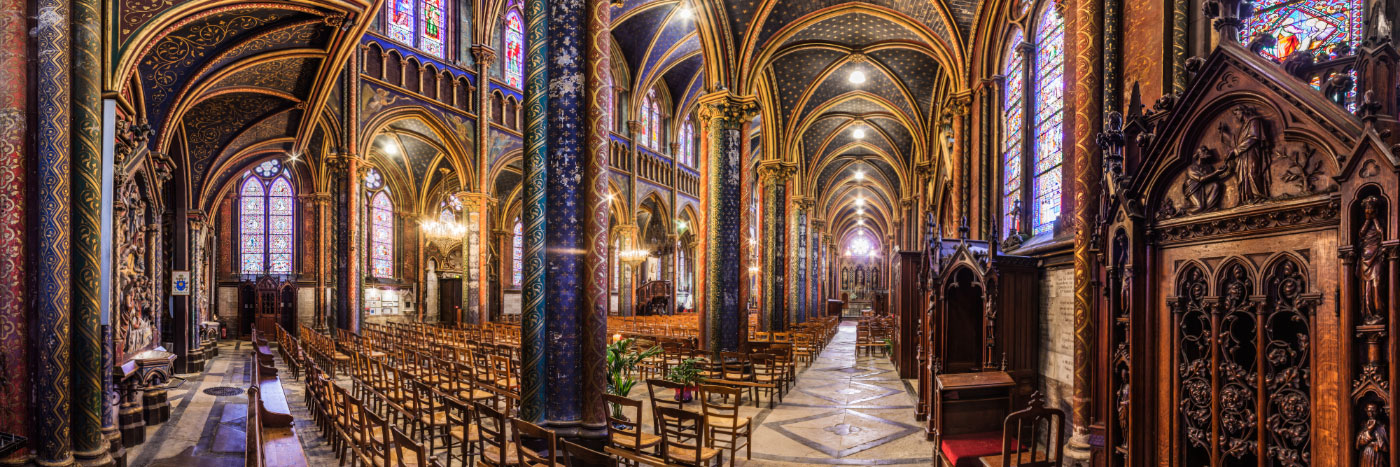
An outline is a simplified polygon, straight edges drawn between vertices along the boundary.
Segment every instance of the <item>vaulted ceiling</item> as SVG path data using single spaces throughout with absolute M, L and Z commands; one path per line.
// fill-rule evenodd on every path
M 817 217 L 825 219 L 837 238 L 857 229 L 867 229 L 881 239 L 892 232 L 899 200 L 912 195 L 914 166 L 942 157 L 933 143 L 940 109 L 950 90 L 965 88 L 961 73 L 976 0 L 628 0 L 613 7 L 613 35 L 630 77 L 626 89 L 644 89 L 658 83 L 669 89 L 673 108 L 688 109 L 698 95 L 721 88 L 760 99 L 763 158 L 794 162 L 800 167 L 797 192 L 816 201 Z

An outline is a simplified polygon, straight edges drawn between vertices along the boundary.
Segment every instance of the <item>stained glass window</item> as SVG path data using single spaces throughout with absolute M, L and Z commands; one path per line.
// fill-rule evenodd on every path
M 1017 49 L 1023 39 L 1020 32 L 1016 31 L 1008 42 L 1004 73 L 1006 77 L 1003 99 L 1003 134 L 1002 141 L 1004 180 L 1003 196 L 1004 194 L 1003 212 L 1006 217 L 1005 226 L 1008 230 L 1016 225 L 1015 220 L 1010 217 L 1016 201 L 1021 198 L 1022 136 L 1024 99 L 1023 64 L 1023 56 Z
M 506 12 L 504 23 L 505 27 L 503 40 L 505 52 L 505 78 L 508 85 L 522 89 L 523 75 L 524 32 L 523 19 L 517 7 Z
M 373 193 L 370 199 L 370 238 L 370 267 L 372 276 L 380 278 L 391 278 L 393 271 L 394 249 L 394 207 L 388 193 L 388 189 L 383 186 L 383 179 L 377 170 L 371 169 L 365 179 L 365 184 Z
M 661 128 L 660 120 L 660 113 L 658 101 L 655 96 L 655 91 L 651 91 L 650 96 L 651 97 L 648 109 L 651 129 L 649 130 L 650 140 L 649 145 L 654 149 L 659 148 Z
M 695 167 L 694 150 L 694 130 L 691 120 L 687 117 L 681 131 L 681 159 L 684 164 Z
M 1064 26 L 1062 18 L 1053 8 L 1045 7 L 1036 23 L 1034 81 L 1035 94 L 1034 129 L 1035 144 L 1032 234 L 1038 234 L 1050 231 L 1060 215 L 1062 148 L 1064 69 Z
M 445 27 L 446 15 L 444 0 L 422 0 L 421 7 L 423 18 L 420 24 L 421 31 L 419 35 L 420 39 L 419 47 L 424 51 L 430 54 L 441 57 L 445 52 L 446 31 Z
M 392 4 L 393 8 L 390 12 L 388 28 L 388 34 L 391 39 L 407 44 L 413 45 L 415 25 L 415 17 L 414 0 L 393 0 Z
M 523 282 L 523 237 L 522 224 L 518 219 L 514 225 L 513 244 L 512 277 L 513 284 L 517 287 L 521 286 Z
M 246 173 L 239 194 L 240 273 L 245 274 L 292 274 L 294 233 L 295 193 L 288 172 L 278 160 L 268 160 Z
M 1275 36 L 1277 40 L 1273 47 L 1262 49 L 1266 54 L 1277 60 L 1281 61 L 1296 51 L 1322 51 L 1316 58 L 1321 59 L 1333 58 L 1331 46 L 1343 43 L 1356 46 L 1362 34 L 1362 0 L 1260 0 L 1255 3 L 1255 14 L 1246 20 L 1243 33 L 1246 43 L 1259 34 L 1267 32 Z
M 650 110 L 652 107 L 652 98 L 654 93 L 649 92 L 644 98 L 641 109 L 641 127 L 640 134 L 637 136 L 640 143 L 650 145 L 652 129 L 651 128 L 651 115 Z

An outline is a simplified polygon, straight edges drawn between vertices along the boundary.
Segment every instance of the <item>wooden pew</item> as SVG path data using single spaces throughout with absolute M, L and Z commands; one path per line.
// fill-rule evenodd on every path
M 253 365 L 253 378 L 248 391 L 249 397 L 245 467 L 293 467 L 309 465 L 300 443 L 292 427 L 293 418 L 275 367 L 270 364 L 271 356 L 265 345 L 257 345 L 258 339 L 255 333 L 254 339 L 255 347 L 249 362 Z M 263 364 L 266 354 L 269 364 Z

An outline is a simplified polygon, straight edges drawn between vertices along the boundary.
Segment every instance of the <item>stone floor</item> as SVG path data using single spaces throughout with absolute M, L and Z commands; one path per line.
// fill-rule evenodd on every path
M 826 465 L 930 465 L 933 445 L 925 439 L 914 417 L 915 399 L 910 382 L 899 379 L 887 357 L 854 356 L 855 324 L 844 322 L 835 338 L 810 366 L 800 367 L 797 382 L 780 403 L 770 409 L 765 399 L 757 409 L 749 403 L 740 414 L 753 419 L 755 428 L 751 461 L 740 451 L 737 464 L 751 466 Z M 160 426 L 147 428 L 147 442 L 128 451 L 128 466 L 194 467 L 242 465 L 247 411 L 246 392 L 252 374 L 247 366 L 247 343 L 234 341 L 221 343 L 220 355 L 208 363 L 208 371 L 173 381 L 169 396 L 173 408 L 171 420 Z M 295 426 L 312 465 L 333 465 L 337 462 L 311 421 L 303 403 L 302 384 L 283 382 L 296 421 Z M 645 383 L 633 389 L 632 398 L 646 398 Z M 651 420 L 648 409 L 642 420 Z

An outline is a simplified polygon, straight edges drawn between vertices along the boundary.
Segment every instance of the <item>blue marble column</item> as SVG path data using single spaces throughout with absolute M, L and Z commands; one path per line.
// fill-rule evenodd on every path
M 549 224 L 545 232 L 545 285 L 551 296 L 546 306 L 548 400 L 545 421 L 562 436 L 576 436 L 581 422 L 581 399 L 577 384 L 581 380 L 580 328 L 579 311 L 584 299 L 584 263 L 586 248 L 583 232 L 584 198 L 582 182 L 585 145 L 584 65 L 585 13 L 583 0 L 549 1 L 547 80 L 548 86 L 547 146 L 549 150 L 546 168 L 545 211 Z
M 523 247 L 522 320 L 521 418 L 534 423 L 543 422 L 546 413 L 547 348 L 545 292 L 545 250 L 547 174 L 546 163 L 548 155 L 547 129 L 548 97 L 548 0 L 527 0 L 525 6 L 527 41 L 525 95 L 524 168 L 522 218 Z
M 34 27 L 37 84 L 34 95 L 37 109 L 34 141 L 36 145 L 35 216 L 32 226 L 37 242 L 30 250 L 34 267 L 34 313 L 37 319 L 32 338 L 36 346 L 33 407 L 36 426 L 32 442 L 36 456 L 35 463 L 42 465 L 68 465 L 74 461 L 71 435 L 70 286 L 70 124 L 70 67 L 69 2 L 65 0 L 38 0 L 34 7 L 45 18 Z
M 795 304 L 795 319 L 793 323 L 805 322 L 807 314 L 807 300 L 806 293 L 807 275 L 806 271 L 807 259 L 807 226 L 808 210 L 811 203 L 805 202 L 799 203 L 794 230 L 796 231 L 795 240 L 795 248 L 794 269 L 795 281 L 793 297 Z
M 755 103 L 722 96 L 714 101 L 709 101 L 704 109 L 706 129 L 708 136 L 706 152 L 708 156 L 707 190 L 705 242 L 706 254 L 704 310 L 705 338 L 708 352 L 737 350 L 740 343 L 740 333 L 746 331 L 746 315 L 739 299 L 739 290 L 742 285 L 740 247 L 741 243 L 741 185 L 742 175 L 741 127 L 753 114 L 757 108 Z
M 807 318 L 820 316 L 825 306 L 825 300 L 821 293 L 821 284 L 826 279 L 821 275 L 820 232 L 823 224 L 821 220 L 815 219 L 809 219 L 810 225 L 808 239 L 809 243 L 808 252 L 808 303 Z

